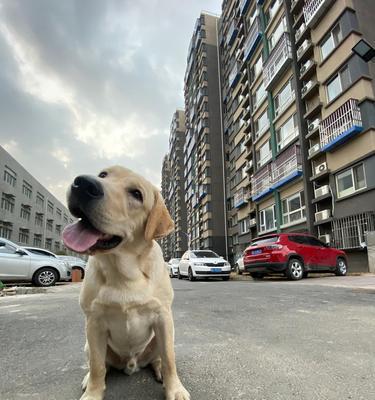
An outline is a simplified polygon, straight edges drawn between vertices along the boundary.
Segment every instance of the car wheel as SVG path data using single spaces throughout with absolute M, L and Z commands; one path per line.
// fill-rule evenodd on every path
M 338 258 L 337 260 L 337 264 L 335 272 L 335 275 L 340 276 L 345 276 L 347 273 L 347 269 L 346 260 L 342 258 Z
M 287 272 L 286 270 L 287 277 L 288 279 L 293 280 L 299 280 L 303 278 L 304 272 L 304 267 L 302 261 L 296 258 L 291 258 L 288 263 Z
M 181 276 L 180 271 L 178 268 L 178 279 L 182 280 L 180 279 L 182 279 L 182 274 Z
M 264 274 L 257 272 L 252 272 L 254 273 L 250 273 L 250 276 L 255 280 L 260 280 L 264 278 Z
M 193 281 L 195 280 L 195 276 L 194 278 L 193 273 L 191 267 L 189 267 L 188 273 L 188 277 L 189 281 Z
M 58 275 L 56 271 L 54 269 L 50 268 L 43 268 L 36 272 L 36 273 L 33 278 L 33 283 L 37 286 L 46 287 L 55 285 L 55 284 L 58 279 Z
M 226 276 L 222 278 L 224 282 L 225 281 L 227 281 L 231 278 L 228 276 Z

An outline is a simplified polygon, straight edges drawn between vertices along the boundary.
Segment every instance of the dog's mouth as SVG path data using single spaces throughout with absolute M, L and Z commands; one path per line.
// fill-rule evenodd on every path
M 63 234 L 63 240 L 66 246 L 72 250 L 79 253 L 91 253 L 98 250 L 109 250 L 116 247 L 121 243 L 122 239 L 120 236 L 104 233 L 95 228 L 86 216 L 79 212 L 81 218 L 76 222 L 65 227 Z

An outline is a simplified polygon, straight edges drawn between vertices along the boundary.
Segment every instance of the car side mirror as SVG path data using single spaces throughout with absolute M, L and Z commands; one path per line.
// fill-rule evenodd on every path
M 20 255 L 21 256 L 27 255 L 27 254 L 24 250 L 20 249 L 17 249 L 15 252 L 15 253 Z

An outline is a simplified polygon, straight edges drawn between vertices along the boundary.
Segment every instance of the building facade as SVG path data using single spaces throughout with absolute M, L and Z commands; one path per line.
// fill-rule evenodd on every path
M 184 151 L 185 200 L 187 205 L 187 227 L 191 249 L 211 249 L 223 256 L 227 256 L 227 240 L 225 194 L 224 143 L 222 128 L 221 107 L 222 107 L 218 50 L 218 17 L 202 12 L 196 23 L 188 52 L 184 86 L 186 125 L 186 137 Z
M 169 204 L 169 190 L 171 179 L 169 156 L 170 155 L 166 154 L 163 159 L 161 177 L 161 193 L 165 203 L 168 209 L 170 209 Z M 165 260 L 169 260 L 171 258 L 171 254 L 170 250 L 171 248 L 170 244 L 171 240 L 171 236 L 169 235 L 160 239 L 159 243 L 162 249 L 163 255 Z
M 184 110 L 176 110 L 173 116 L 170 128 L 169 149 L 168 155 L 170 168 L 170 181 L 168 193 L 168 208 L 175 225 L 175 229 L 171 234 L 169 238 L 169 253 L 172 258 L 180 258 L 188 248 L 187 219 L 187 213 L 185 199 L 184 176 L 184 156 L 183 152 L 185 141 L 185 114 Z
M 0 213 L 0 237 L 8 239 L 20 245 L 26 245 L 44 248 L 56 252 L 62 252 L 66 251 L 61 238 L 61 234 L 65 226 L 73 221 L 68 209 L 59 201 L 15 160 L 4 148 L 0 146 L 0 192 L 1 196 Z

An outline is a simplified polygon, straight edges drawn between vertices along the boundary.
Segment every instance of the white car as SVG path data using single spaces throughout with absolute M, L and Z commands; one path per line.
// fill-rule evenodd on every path
M 245 271 L 244 266 L 244 261 L 243 256 L 240 256 L 235 263 L 235 267 L 234 268 L 236 273 L 240 275 Z
M 71 279 L 70 272 L 66 266 L 65 262 L 54 257 L 39 253 L 32 252 L 24 248 L 20 247 L 14 243 L 6 239 L 0 238 L 0 280 L 4 282 L 11 281 L 31 282 L 38 286 L 52 286 L 58 281 L 67 281 Z
M 178 268 L 180 260 L 181 259 L 175 258 L 173 258 L 168 261 L 169 274 L 171 278 L 172 278 L 178 275 Z
M 58 258 L 68 263 L 70 269 L 76 269 L 80 271 L 81 275 L 81 279 L 83 279 L 85 274 L 86 265 L 86 261 L 78 257 L 71 256 L 67 256 L 59 255 Z
M 178 269 L 178 278 L 181 279 L 186 276 L 191 281 L 195 280 L 198 278 L 204 278 L 219 277 L 225 280 L 229 280 L 230 276 L 231 268 L 230 264 L 222 257 L 221 257 L 211 250 L 189 250 L 185 252 L 180 261 Z

